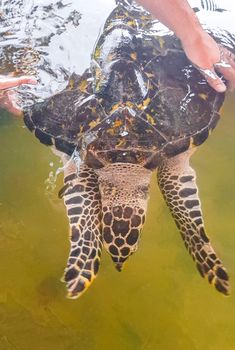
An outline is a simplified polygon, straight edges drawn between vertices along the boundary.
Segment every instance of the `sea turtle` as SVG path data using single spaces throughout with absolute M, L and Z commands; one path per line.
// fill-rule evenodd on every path
M 71 160 L 65 170 L 64 186 L 59 195 L 64 198 L 70 225 L 71 249 L 64 277 L 70 298 L 76 298 L 84 292 L 97 275 L 102 247 L 103 245 L 112 257 L 118 271 L 130 255 L 136 251 L 146 213 L 151 173 L 157 168 L 158 184 L 165 200 L 170 209 L 187 249 L 195 262 L 200 273 L 222 293 L 228 294 L 229 289 L 228 274 L 217 256 L 205 232 L 197 186 L 195 171 L 189 166 L 189 158 L 198 146 L 204 142 L 219 120 L 219 110 L 224 100 L 224 94 L 218 94 L 208 86 L 204 79 L 186 58 L 178 39 L 169 32 L 161 36 L 155 27 L 156 23 L 148 13 L 131 1 L 117 1 L 117 5 L 106 21 L 93 53 L 90 68 L 86 70 L 82 76 L 72 76 L 65 90 L 25 111 L 24 120 L 26 125 L 42 143 L 52 146 L 69 157 L 76 152 L 81 161 L 79 166 L 75 161 Z

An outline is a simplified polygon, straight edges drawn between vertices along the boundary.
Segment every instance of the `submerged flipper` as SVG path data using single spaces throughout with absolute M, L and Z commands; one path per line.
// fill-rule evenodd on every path
M 61 193 L 64 199 L 70 224 L 70 234 L 71 248 L 66 269 L 63 279 L 67 285 L 69 298 L 77 298 L 86 290 L 93 281 L 97 274 L 99 268 L 102 245 L 101 228 L 101 206 L 99 190 L 96 175 L 92 169 L 85 165 L 81 165 L 79 170 L 73 162 L 66 168 L 64 181 L 65 185 Z
M 196 264 L 199 271 L 203 277 L 207 277 L 208 281 L 213 284 L 217 290 L 225 294 L 229 294 L 229 286 L 227 273 L 220 260 L 216 255 L 205 232 L 197 186 L 195 171 L 189 165 L 190 152 L 186 152 L 172 158 L 164 161 L 159 168 L 158 173 L 158 183 L 166 202 L 169 207 L 183 239 L 186 247 Z

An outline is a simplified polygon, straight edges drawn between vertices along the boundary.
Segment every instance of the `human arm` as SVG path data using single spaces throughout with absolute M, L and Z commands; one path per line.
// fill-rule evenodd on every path
M 223 74 L 224 76 L 229 82 L 231 89 L 235 84 L 235 69 L 234 56 L 231 55 L 230 52 L 221 46 L 219 47 L 212 37 L 203 29 L 196 15 L 186 0 L 159 0 L 138 0 L 138 2 L 148 10 L 159 20 L 175 33 L 177 37 L 181 40 L 182 45 L 187 56 L 190 60 L 203 74 L 210 85 L 218 92 L 223 92 L 227 89 L 225 85 L 215 72 L 214 68 L 216 65 L 216 70 Z M 219 64 L 218 63 L 222 60 L 227 63 L 227 67 Z

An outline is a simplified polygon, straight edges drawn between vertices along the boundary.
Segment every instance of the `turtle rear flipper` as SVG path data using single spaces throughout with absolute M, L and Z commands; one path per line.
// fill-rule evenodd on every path
M 96 175 L 92 169 L 85 165 L 81 165 L 79 171 L 73 162 L 65 171 L 65 184 L 63 196 L 66 207 L 70 225 L 70 235 L 71 249 L 64 275 L 63 280 L 67 285 L 69 298 L 77 298 L 86 290 L 96 277 L 99 268 L 102 245 L 101 228 L 101 207 L 99 190 Z
M 169 207 L 183 239 L 186 247 L 195 262 L 200 273 L 203 277 L 207 277 L 208 281 L 213 284 L 218 291 L 224 294 L 229 294 L 229 287 L 228 276 L 226 271 L 211 245 L 209 240 L 205 232 L 197 186 L 196 183 L 196 176 L 194 171 L 189 165 L 189 160 L 192 150 L 184 153 L 167 160 L 164 160 L 158 171 L 158 183 L 166 202 Z

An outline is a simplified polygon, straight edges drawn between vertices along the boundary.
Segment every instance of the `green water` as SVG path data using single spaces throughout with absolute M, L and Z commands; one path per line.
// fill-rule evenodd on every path
M 50 171 L 56 169 L 60 164 L 48 147 L 43 146 L 23 127 L 21 121 L 5 113 L 0 114 L 0 167 L 0 218 L 0 350 L 82 350 L 115 349 L 136 350 L 141 349 L 182 350 L 186 349 L 199 350 L 232 350 L 235 346 L 235 254 L 235 216 L 235 154 L 235 124 L 232 100 L 224 106 L 222 120 L 210 139 L 196 153 L 192 162 L 197 173 L 207 230 L 215 248 L 229 272 L 233 289 L 231 296 L 225 297 L 217 292 L 205 281 L 200 277 L 185 249 L 171 217 L 153 180 L 147 221 L 143 231 L 142 239 L 138 252 L 130 259 L 122 273 L 117 273 L 109 257 L 104 252 L 101 268 L 97 279 L 87 292 L 78 300 L 65 299 L 66 291 L 64 286 L 60 281 L 66 261 L 69 248 L 68 235 L 68 226 L 63 205 L 57 197 L 57 192 L 61 185 L 62 177 L 57 182 L 57 187 L 53 193 L 47 192 L 45 182 Z M 52 161 L 54 166 L 50 167 Z

